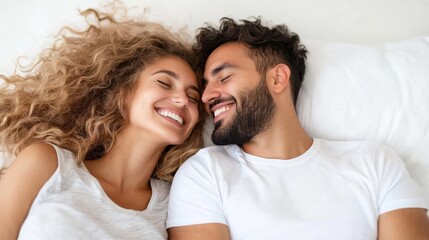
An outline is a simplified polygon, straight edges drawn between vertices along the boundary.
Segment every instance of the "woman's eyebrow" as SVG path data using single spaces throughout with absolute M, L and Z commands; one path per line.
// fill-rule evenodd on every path
M 162 73 L 166 74 L 176 79 L 178 79 L 179 78 L 177 74 L 174 72 L 170 70 L 159 70 L 152 74 L 153 75 L 157 74 Z

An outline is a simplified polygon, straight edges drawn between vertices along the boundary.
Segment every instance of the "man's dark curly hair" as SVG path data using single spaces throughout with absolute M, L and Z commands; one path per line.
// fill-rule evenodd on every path
M 207 26 L 199 29 L 196 38 L 196 42 L 193 47 L 199 58 L 199 70 L 203 71 L 208 57 L 216 48 L 223 44 L 230 42 L 243 42 L 249 49 L 249 57 L 255 62 L 257 70 L 261 75 L 266 73 L 269 68 L 281 63 L 285 64 L 291 69 L 291 77 L 290 82 L 294 104 L 296 104 L 299 90 L 304 77 L 307 51 L 304 45 L 300 44 L 300 38 L 296 33 L 290 32 L 286 25 L 276 25 L 271 28 L 263 25 L 260 17 L 254 19 L 254 21 L 246 20 L 241 20 L 238 22 L 230 18 L 221 18 L 219 29 L 212 25 Z

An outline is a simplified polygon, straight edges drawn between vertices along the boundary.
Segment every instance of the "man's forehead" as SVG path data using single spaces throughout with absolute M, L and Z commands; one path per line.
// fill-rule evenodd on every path
M 207 60 L 207 64 L 209 62 L 227 58 L 230 57 L 246 54 L 246 45 L 240 42 L 230 42 L 223 44 L 216 48 L 209 56 Z
M 215 49 L 209 56 L 206 62 L 204 74 L 204 78 L 212 77 L 224 69 L 233 68 L 231 67 L 236 67 L 236 62 L 242 60 L 246 57 L 248 57 L 246 53 L 246 47 L 243 43 L 235 42 L 231 42 L 222 45 Z

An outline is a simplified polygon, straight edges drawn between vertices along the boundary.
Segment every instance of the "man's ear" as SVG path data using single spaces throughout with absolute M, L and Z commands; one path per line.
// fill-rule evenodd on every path
M 285 89 L 289 89 L 290 69 L 287 65 L 283 64 L 278 64 L 269 71 L 270 72 L 270 76 L 268 76 L 270 88 L 273 93 L 280 93 L 284 91 Z

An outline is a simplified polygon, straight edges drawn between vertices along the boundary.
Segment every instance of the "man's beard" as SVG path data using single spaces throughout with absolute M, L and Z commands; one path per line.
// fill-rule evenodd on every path
M 263 78 L 255 88 L 242 91 L 239 95 L 241 106 L 239 107 L 236 100 L 236 113 L 229 122 L 222 125 L 223 120 L 216 122 L 212 136 L 212 140 L 214 144 L 219 145 L 235 144 L 240 145 L 248 142 L 256 135 L 269 127 L 273 118 L 275 111 L 275 105 L 273 99 L 268 90 L 265 78 Z

